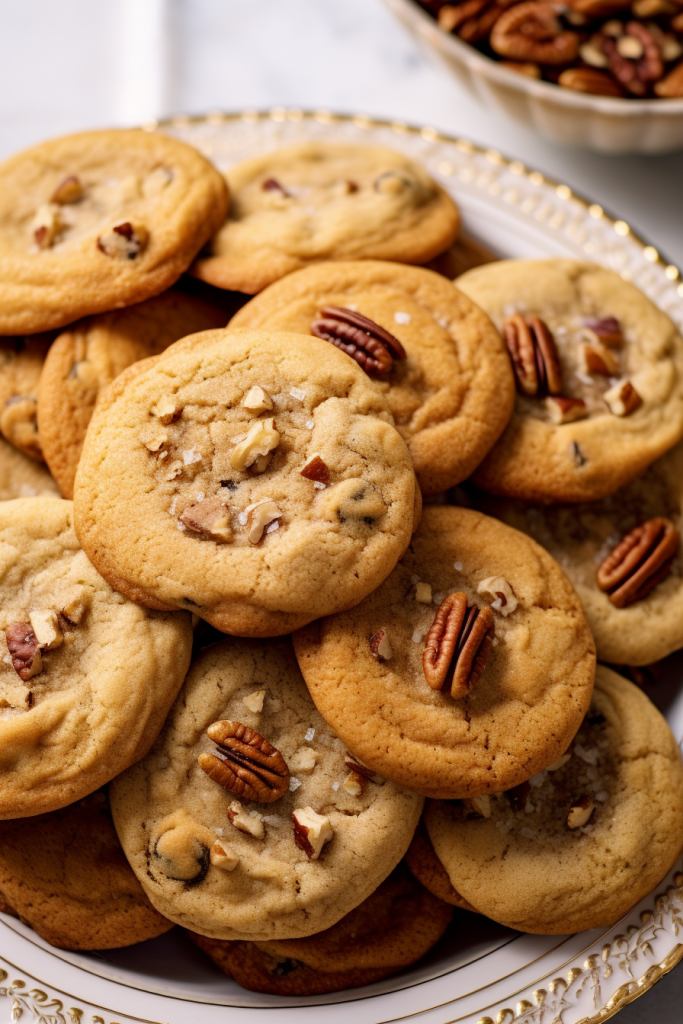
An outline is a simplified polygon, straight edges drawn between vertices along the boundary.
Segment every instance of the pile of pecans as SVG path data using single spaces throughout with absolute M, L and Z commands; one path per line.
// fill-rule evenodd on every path
M 417 0 L 421 5 L 434 16 L 443 30 L 454 34 L 510 69 L 531 78 L 542 79 L 579 92 L 623 98 L 683 98 L 683 0 L 571 0 L 570 4 L 544 0 Z

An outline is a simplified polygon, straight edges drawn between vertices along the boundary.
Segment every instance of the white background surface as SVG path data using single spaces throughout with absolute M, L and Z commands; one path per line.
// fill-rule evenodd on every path
M 431 68 L 378 0 L 0 0 L 0 157 L 50 136 L 79 129 L 141 123 L 164 115 L 284 105 L 362 113 L 426 125 L 493 147 L 566 183 L 618 215 L 653 243 L 668 260 L 683 268 L 683 153 L 660 157 L 608 157 L 557 148 L 477 105 L 442 72 Z M 619 1016 L 620 1024 L 673 1024 L 681 1019 L 683 1000 L 683 969 L 677 971 Z

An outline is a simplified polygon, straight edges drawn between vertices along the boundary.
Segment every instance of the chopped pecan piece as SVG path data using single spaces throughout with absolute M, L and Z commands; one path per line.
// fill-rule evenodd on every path
M 207 753 L 200 754 L 198 760 L 201 767 L 211 779 L 235 795 L 261 803 L 269 803 L 281 798 L 288 789 L 289 781 L 289 770 L 281 753 L 259 734 L 250 728 L 238 722 L 224 720 L 215 722 L 208 728 L 207 735 L 218 746 L 223 758 Z
M 231 467 L 235 470 L 241 472 L 254 465 L 261 457 L 270 457 L 271 453 L 278 447 L 280 440 L 280 435 L 275 426 L 275 421 L 272 416 L 253 423 L 246 436 L 236 445 L 230 456 Z
M 389 660 L 392 656 L 392 650 L 386 630 L 381 629 L 370 637 L 370 647 L 372 655 L 381 660 Z
M 65 205 L 77 202 L 83 196 L 83 187 L 78 177 L 74 175 L 65 178 L 55 190 L 51 197 L 51 202 L 60 205 Z
M 595 808 L 595 802 L 587 796 L 583 796 L 569 811 L 567 819 L 567 826 L 571 829 L 581 828 L 587 824 Z
M 33 235 L 35 242 L 39 249 L 49 249 L 64 227 L 59 208 L 53 204 L 43 204 L 38 210 L 32 223 Z
M 314 860 L 318 859 L 325 843 L 329 842 L 333 837 L 333 829 L 327 816 L 317 814 L 311 807 L 296 809 L 292 814 L 292 818 L 294 825 L 294 839 L 297 846 L 304 851 L 309 859 Z
M 227 814 L 230 822 L 237 830 L 259 839 L 264 837 L 265 833 L 265 829 L 261 815 L 254 811 L 250 812 L 246 811 L 240 802 L 236 800 L 230 803 Z
M 604 393 L 603 398 L 609 409 L 614 415 L 624 417 L 630 415 L 638 409 L 642 404 L 642 399 L 630 381 L 626 380 L 618 383 L 613 387 Z
M 584 400 L 557 396 L 550 396 L 545 399 L 545 404 L 548 411 L 553 422 L 557 424 L 569 423 L 588 416 L 588 411 L 587 406 Z
M 212 497 L 191 505 L 183 511 L 179 518 L 180 522 L 190 531 L 206 536 L 215 541 L 225 543 L 232 540 L 232 531 L 229 511 L 219 497 Z
M 330 342 L 350 356 L 368 373 L 386 373 L 390 371 L 394 360 L 406 359 L 406 353 L 400 341 L 373 321 L 359 313 L 342 307 L 326 306 L 321 309 L 321 318 L 314 321 L 311 325 L 311 333 L 317 337 Z
M 273 177 L 271 177 L 263 181 L 262 186 L 262 190 L 268 192 L 278 192 L 284 197 L 289 197 L 290 193 L 286 189 L 278 180 Z
M 494 637 L 494 618 L 490 608 L 480 610 L 477 605 L 468 606 L 466 593 L 458 592 L 445 598 L 438 610 L 433 623 L 427 635 L 423 655 L 423 669 L 426 680 L 433 689 L 444 689 L 448 684 L 452 698 L 456 699 L 467 695 L 477 683 L 484 670 Z
M 477 593 L 487 595 L 491 598 L 491 608 L 506 617 L 514 612 L 518 606 L 518 601 L 511 586 L 503 576 L 489 577 L 481 581 L 477 589 Z
M 273 401 L 270 395 L 260 386 L 254 384 L 250 389 L 245 396 L 242 403 L 244 408 L 256 414 L 265 411 L 269 411 L 273 409 Z
M 101 252 L 110 257 L 131 260 L 135 259 L 144 248 L 149 237 L 147 229 L 141 225 L 128 222 L 124 222 L 115 226 L 97 238 L 97 245 Z
M 580 348 L 580 355 L 583 372 L 591 375 L 614 376 L 619 371 L 619 362 L 613 353 L 605 346 L 599 344 L 583 343 Z
M 530 61 L 542 64 L 559 65 L 569 63 L 577 58 L 580 37 L 575 32 L 563 31 L 553 4 L 539 0 L 525 0 L 506 11 L 498 18 L 493 27 L 490 39 L 491 46 L 500 56 L 519 61 Z
M 300 475 L 310 480 L 325 484 L 329 483 L 330 477 L 330 472 L 329 468 L 321 457 L 316 453 L 309 458 L 300 472 Z
M 560 363 L 553 336 L 546 324 L 538 317 L 534 316 L 526 318 L 519 314 L 515 314 L 506 318 L 503 327 L 503 335 L 512 363 L 518 391 L 528 397 L 541 397 L 560 394 L 562 386 L 562 376 Z
M 210 863 L 214 866 L 226 871 L 231 871 L 235 869 L 239 862 L 240 858 L 228 844 L 222 841 L 217 840 L 211 849 L 210 854 Z
M 251 544 L 258 544 L 262 537 L 265 529 L 272 523 L 280 518 L 282 514 L 275 503 L 272 499 L 267 498 L 247 508 L 247 535 Z
M 27 681 L 42 671 L 42 659 L 40 645 L 30 624 L 14 622 L 8 625 L 5 630 L 6 641 L 14 669 L 23 681 Z
M 600 566 L 596 578 L 598 587 L 609 595 L 609 601 L 619 609 L 645 598 L 668 574 L 679 546 L 679 535 L 674 523 L 663 517 L 656 517 L 645 522 L 627 534 Z
M 351 774 L 357 775 L 371 782 L 382 781 L 380 777 L 370 768 L 359 762 L 348 753 L 345 757 L 345 766 Z
M 60 646 L 64 638 L 59 623 L 57 614 L 54 610 L 48 609 L 46 610 L 39 610 L 29 613 L 29 620 L 35 636 L 41 648 L 46 649 L 54 649 Z
M 618 319 L 612 316 L 600 318 L 587 318 L 584 320 L 585 328 L 595 334 L 601 343 L 609 348 L 622 348 L 624 341 L 621 325 Z
M 343 788 L 352 796 L 361 796 L 365 786 L 365 777 L 354 771 L 353 770 L 347 777 L 342 784 Z

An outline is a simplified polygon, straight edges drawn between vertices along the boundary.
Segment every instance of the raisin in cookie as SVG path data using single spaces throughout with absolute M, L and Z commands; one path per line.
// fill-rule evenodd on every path
M 250 940 L 300 938 L 330 927 L 370 895 L 395 867 L 409 845 L 423 806 L 422 797 L 378 778 L 350 760 L 342 744 L 314 708 L 288 641 L 229 640 L 206 649 L 192 665 L 185 685 L 159 739 L 147 757 L 116 780 L 111 788 L 112 815 L 127 858 L 156 909 L 177 923 L 211 938 Z
M 100 392 L 127 367 L 137 361 L 158 354 L 182 337 L 226 324 L 227 316 L 224 311 L 176 290 L 171 290 L 136 305 L 89 318 L 72 326 L 58 337 L 48 353 L 38 387 L 38 421 L 43 454 L 65 498 L 72 498 L 75 475 L 87 427 Z
M 47 332 L 39 335 L 24 337 L 0 338 L 0 431 L 5 439 L 33 460 L 40 462 L 44 460 L 37 424 L 37 394 L 39 382 L 46 357 L 55 336 L 54 332 Z
M 100 790 L 61 810 L 32 817 L 0 822 L 0 889 L 7 904 L 42 937 L 58 948 L 82 950 L 115 948 L 130 945 L 162 934 L 174 926 L 153 908 L 125 858 L 111 819 L 106 793 Z
M 424 818 L 437 854 L 454 885 L 480 912 L 511 928 L 538 934 L 563 934 L 612 925 L 658 884 L 671 868 L 683 847 L 683 768 L 677 744 L 664 718 L 637 687 L 603 666 L 598 665 L 593 702 L 572 746 L 555 764 L 512 792 L 490 797 L 487 806 L 476 812 L 457 803 L 437 802 L 428 805 Z
M 112 130 L 77 134 L 54 139 L 17 154 L 0 165 L 0 335 L 34 333 L 60 327 L 81 317 L 139 302 L 168 288 L 185 270 L 200 249 L 225 218 L 229 199 L 224 181 L 208 160 L 188 145 L 156 132 Z
M 213 285 L 253 294 L 287 274 L 314 262 L 336 259 L 388 259 L 406 263 L 423 263 L 439 254 L 452 243 L 459 229 L 459 213 L 451 197 L 429 177 L 424 168 L 404 155 L 385 148 L 311 142 L 281 149 L 234 166 L 226 175 L 233 200 L 227 220 L 193 266 L 192 273 Z
M 212 939 L 193 933 L 189 936 L 217 965 L 247 989 L 281 995 L 313 995 L 366 985 L 390 975 L 414 963 L 427 953 L 442 936 L 452 917 L 452 908 L 428 892 L 401 863 L 362 903 L 331 927 L 306 938 L 284 939 L 260 942 L 234 942 Z
M 209 332 L 177 343 L 152 362 L 133 365 L 113 384 L 91 420 L 75 482 L 76 531 L 92 563 L 116 589 L 152 608 L 187 608 L 225 632 L 256 636 L 284 634 L 322 614 L 355 605 L 385 578 L 410 541 L 418 490 L 407 447 L 395 429 L 380 389 L 355 362 L 328 343 L 314 338 L 262 330 Z
M 406 554 L 380 588 L 349 612 L 321 619 L 294 635 L 297 658 L 317 708 L 352 751 L 376 772 L 431 797 L 470 798 L 514 787 L 554 761 L 568 746 L 589 706 L 595 667 L 595 647 L 578 599 L 558 564 L 540 546 L 521 533 L 473 510 L 429 505 Z
M 655 662 L 683 646 L 683 565 L 680 538 L 683 527 L 683 443 L 680 443 L 651 465 L 642 475 L 601 501 L 571 506 L 532 506 L 472 490 L 471 497 L 478 508 L 529 534 L 556 558 L 574 585 L 595 638 L 598 658 L 611 664 L 640 666 Z
M 507 260 L 474 269 L 456 280 L 459 287 L 485 310 L 504 333 L 517 379 L 519 395 L 510 425 L 474 475 L 476 484 L 492 493 L 543 503 L 595 501 L 617 490 L 678 441 L 683 434 L 683 340 L 671 320 L 638 289 L 615 272 L 590 263 L 564 259 L 541 260 Z
M 51 476 L 45 466 L 26 456 L 0 437 L 0 501 L 21 497 L 46 496 L 50 495 L 59 496 L 59 490 L 56 482 Z
M 377 382 L 384 393 L 399 432 L 408 445 L 422 493 L 435 494 L 457 484 L 472 473 L 506 427 L 514 406 L 514 380 L 504 345 L 489 318 L 446 279 L 423 268 L 369 261 L 325 263 L 297 272 L 270 286 L 239 311 L 229 326 L 284 330 L 326 338 L 356 359 Z
M 58 809 L 94 791 L 146 753 L 157 735 L 182 682 L 189 663 L 192 640 L 190 615 L 147 611 L 116 593 L 96 571 L 80 548 L 73 527 L 72 503 L 61 499 L 35 497 L 0 503 L 0 737 L 0 818 L 24 817 Z

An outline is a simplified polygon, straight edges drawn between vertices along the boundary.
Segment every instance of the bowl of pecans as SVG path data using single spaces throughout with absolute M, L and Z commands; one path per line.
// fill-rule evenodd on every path
M 451 0 L 384 0 L 428 52 L 449 69 L 466 88 L 489 107 L 500 110 L 557 143 L 608 153 L 661 153 L 683 148 L 683 0 Z

